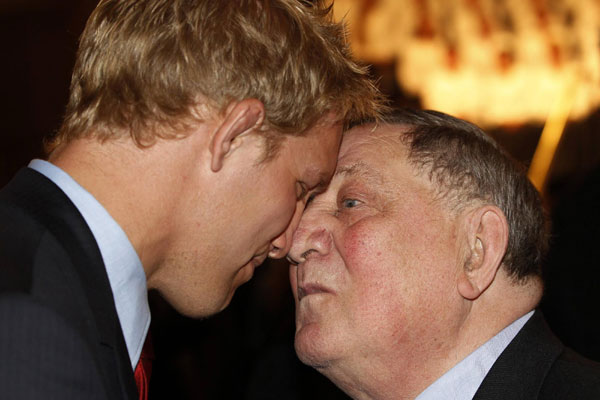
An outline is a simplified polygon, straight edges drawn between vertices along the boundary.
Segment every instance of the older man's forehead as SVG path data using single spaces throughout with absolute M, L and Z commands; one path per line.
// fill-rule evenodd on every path
M 402 125 L 382 124 L 378 125 L 374 124 L 369 124 L 356 127 L 346 133 L 343 139 L 340 157 L 344 153 L 351 153 L 368 149 L 375 151 L 385 156 L 394 157 L 400 154 L 403 154 L 406 149 L 406 145 L 403 140 L 403 135 L 408 128 Z

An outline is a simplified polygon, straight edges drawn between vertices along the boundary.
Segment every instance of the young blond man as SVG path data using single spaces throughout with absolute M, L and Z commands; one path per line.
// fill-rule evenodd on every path
M 376 115 L 379 99 L 364 70 L 350 59 L 341 25 L 332 22 L 328 8 L 319 3 L 290 0 L 102 0 L 94 10 L 81 37 L 65 119 L 58 133 L 48 141 L 48 161 L 35 160 L 0 191 L 0 385 L 4 397 L 15 399 L 131 399 L 146 395 L 147 378 L 139 360 L 150 320 L 146 292 L 154 288 L 181 313 L 196 317 L 207 316 L 226 308 L 236 288 L 248 280 L 267 256 L 284 257 L 308 196 L 323 189 L 333 173 L 342 132 L 349 119 Z

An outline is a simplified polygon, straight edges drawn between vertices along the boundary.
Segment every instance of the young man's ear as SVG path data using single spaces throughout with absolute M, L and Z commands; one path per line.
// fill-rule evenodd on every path
M 263 123 L 265 114 L 264 105 L 259 99 L 245 99 L 240 101 L 231 103 L 226 109 L 224 118 L 214 134 L 210 143 L 211 161 L 211 171 L 216 172 L 222 168 L 225 157 L 230 153 L 236 149 L 237 138 L 246 133 L 260 127 Z
M 504 214 L 498 207 L 487 205 L 470 211 L 464 216 L 466 241 L 464 245 L 466 246 L 464 264 L 459 272 L 458 289 L 464 299 L 475 300 L 491 285 L 502 262 L 508 243 L 508 223 Z

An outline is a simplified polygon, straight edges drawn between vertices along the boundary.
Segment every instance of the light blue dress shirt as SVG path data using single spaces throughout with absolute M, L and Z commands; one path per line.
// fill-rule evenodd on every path
M 133 369 L 137 365 L 150 323 L 150 312 L 148 304 L 146 278 L 141 261 L 131 243 L 123 230 L 98 201 L 63 170 L 48 162 L 36 159 L 30 162 L 29 167 L 41 173 L 56 184 L 69 198 L 82 215 L 90 229 L 96 241 L 102 256 L 115 302 L 116 309 Z
M 533 314 L 533 310 L 515 321 L 481 346 L 443 375 L 418 396 L 415 400 L 471 400 L 487 374 L 500 355 L 521 329 Z

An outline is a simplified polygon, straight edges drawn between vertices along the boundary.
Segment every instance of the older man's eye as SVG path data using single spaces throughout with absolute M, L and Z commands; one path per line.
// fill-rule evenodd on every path
M 358 200 L 354 199 L 345 199 L 343 200 L 342 201 L 342 207 L 345 208 L 353 208 L 359 205 L 360 203 Z

